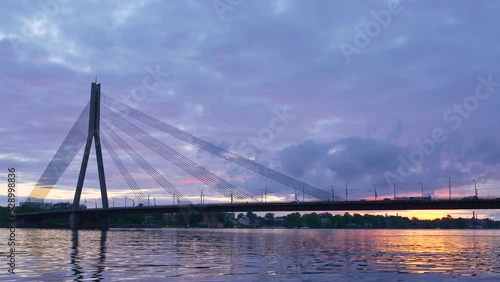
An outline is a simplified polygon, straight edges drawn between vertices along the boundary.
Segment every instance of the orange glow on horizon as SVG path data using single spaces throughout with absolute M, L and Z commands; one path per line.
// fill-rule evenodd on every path
M 376 215 L 398 216 L 411 218 L 415 217 L 421 220 L 429 220 L 440 219 L 449 215 L 453 218 L 472 218 L 473 210 L 412 210 L 404 211 L 390 210 L 386 211 L 380 210 L 382 211 L 346 211 L 351 214 L 357 213 L 363 215 L 365 214 Z M 479 210 L 475 212 L 479 219 L 488 218 L 495 219 L 494 217 L 489 215 L 493 212 L 489 210 Z M 334 214 L 344 214 L 345 211 L 339 212 L 341 211 L 329 211 L 329 213 Z M 311 212 L 302 212 L 305 213 L 313 213 Z
M 390 210 L 370 211 L 366 211 L 360 210 L 362 211 L 299 211 L 300 215 L 309 214 L 314 212 L 318 214 L 325 213 L 329 213 L 333 215 L 339 214 L 340 215 L 344 215 L 346 212 L 352 215 L 355 214 L 365 215 L 366 214 L 372 215 L 391 216 L 395 216 L 406 217 L 410 219 L 414 217 L 418 218 L 420 220 L 428 220 L 441 219 L 446 217 L 449 215 L 455 219 L 460 217 L 466 219 L 472 218 L 473 210 Z M 482 219 L 489 218 L 493 220 L 499 220 L 498 216 L 495 216 L 497 210 L 474 210 L 475 214 L 478 219 Z M 273 212 L 282 216 L 283 216 L 294 212 Z

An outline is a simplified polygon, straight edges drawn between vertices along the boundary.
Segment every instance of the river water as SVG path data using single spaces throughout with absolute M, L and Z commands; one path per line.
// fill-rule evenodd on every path
M 7 239 L 10 233 L 5 229 L 0 229 L 0 237 L 5 241 L 0 247 L 1 260 L 0 271 L 0 281 L 116 281 L 120 280 L 153 281 L 424 281 L 500 281 L 500 230 L 351 230 L 269 229 L 113 229 L 106 232 L 98 231 L 86 231 L 23 229 L 16 229 L 16 257 L 15 274 L 9 273 Z

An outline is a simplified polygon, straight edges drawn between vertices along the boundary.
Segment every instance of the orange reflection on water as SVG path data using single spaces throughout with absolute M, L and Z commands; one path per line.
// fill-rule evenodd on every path
M 481 239 L 488 239 L 487 233 L 476 232 L 472 231 L 468 232 L 470 236 L 464 236 L 464 231 L 444 230 L 398 230 L 395 232 L 391 230 L 378 231 L 376 235 L 371 235 L 375 248 L 371 247 L 373 251 L 380 254 L 379 256 L 374 256 L 374 262 L 380 265 L 393 265 L 397 268 L 398 272 L 411 273 L 419 273 L 436 272 L 440 273 L 467 272 L 469 267 L 473 267 L 487 262 L 489 254 L 484 253 L 483 245 L 488 244 L 487 240 Z
M 17 234 L 21 248 L 19 252 L 20 264 L 18 276 L 26 280 L 60 281 L 69 278 L 80 280 L 101 278 L 113 281 L 131 277 L 146 277 L 152 273 L 162 278 L 182 278 L 199 280 L 223 276 L 244 277 L 251 275 L 279 275 L 318 274 L 321 279 L 340 274 L 371 277 L 372 275 L 402 273 L 440 275 L 478 276 L 487 275 L 500 276 L 498 260 L 500 256 L 500 230 L 429 230 L 321 229 L 266 229 L 163 229 L 92 231 L 83 231 L 20 229 Z M 0 235 L 6 235 L 5 230 L 0 230 Z

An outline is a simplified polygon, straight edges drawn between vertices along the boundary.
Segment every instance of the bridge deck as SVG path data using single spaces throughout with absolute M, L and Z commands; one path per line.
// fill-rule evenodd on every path
M 364 211 L 387 210 L 443 210 L 466 209 L 472 210 L 483 209 L 500 209 L 500 199 L 484 199 L 482 200 L 443 200 L 421 201 L 353 201 L 331 202 L 316 202 L 288 203 L 283 202 L 269 203 L 243 203 L 232 204 L 228 203 L 199 205 L 175 205 L 153 206 L 131 207 L 120 207 L 105 209 L 100 208 L 96 209 L 84 209 L 75 211 L 81 214 L 100 214 L 110 216 L 114 215 L 135 214 L 168 213 L 191 212 L 245 212 L 250 211 L 257 212 L 300 211 Z M 49 211 L 29 213 L 19 213 L 17 216 L 21 218 L 54 218 L 67 216 L 73 211 L 69 210 L 59 210 L 55 211 Z

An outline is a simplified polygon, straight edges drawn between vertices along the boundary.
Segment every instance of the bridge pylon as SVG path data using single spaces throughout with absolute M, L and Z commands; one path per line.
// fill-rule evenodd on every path
M 95 141 L 95 147 L 101 196 L 102 202 L 102 206 L 105 210 L 109 208 L 106 185 L 100 138 L 100 84 L 94 81 L 91 85 L 90 109 L 88 134 L 84 153 L 73 202 L 73 211 L 70 218 L 70 225 L 72 229 L 87 228 L 109 229 L 109 217 L 102 218 L 96 222 L 95 219 L 85 219 L 82 213 L 76 213 L 80 206 L 80 200 L 90 153 L 93 140 Z M 90 224 L 89 220 L 93 221 L 95 226 Z

